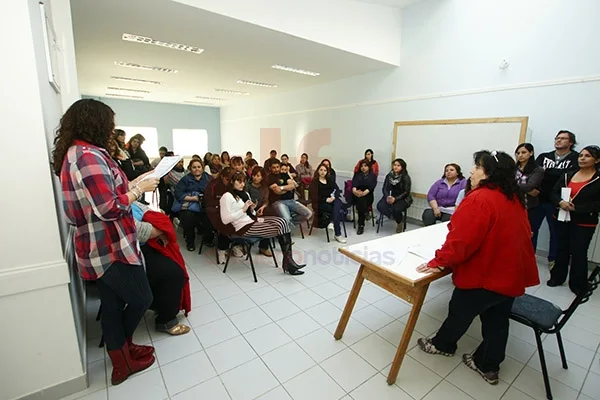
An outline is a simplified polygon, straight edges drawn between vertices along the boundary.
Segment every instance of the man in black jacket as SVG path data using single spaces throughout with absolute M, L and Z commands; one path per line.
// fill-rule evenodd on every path
M 566 130 L 562 130 L 557 133 L 554 143 L 555 150 L 550 152 L 540 154 L 536 159 L 536 163 L 544 169 L 544 177 L 542 181 L 539 196 L 540 202 L 532 219 L 532 226 L 534 249 L 536 248 L 537 244 L 538 231 L 545 218 L 547 221 L 550 233 L 550 242 L 548 256 L 548 264 L 550 271 L 554 266 L 557 253 L 557 245 L 555 221 L 553 215 L 556 208 L 552 203 L 550 199 L 550 194 L 559 177 L 566 172 L 578 169 L 578 154 L 573 150 L 577 142 L 575 135 L 571 132 Z

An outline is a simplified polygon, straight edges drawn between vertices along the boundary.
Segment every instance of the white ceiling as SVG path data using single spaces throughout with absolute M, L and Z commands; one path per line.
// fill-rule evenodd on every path
M 141 100 L 176 103 L 191 101 L 205 102 L 218 106 L 249 97 L 214 92 L 218 88 L 250 92 L 250 98 L 295 89 L 391 67 L 384 63 L 206 11 L 167 0 L 71 0 L 79 83 L 82 94 L 105 97 L 107 93 L 142 96 Z M 160 40 L 196 46 L 206 50 L 200 55 L 161 47 L 121 41 L 122 33 L 136 34 Z M 121 61 L 177 69 L 179 73 L 173 74 L 115 66 L 114 61 Z M 320 72 L 321 76 L 313 77 L 271 69 L 274 63 Z M 113 80 L 110 76 L 121 76 L 162 82 L 161 86 Z M 278 88 L 264 88 L 237 84 L 238 79 L 277 84 Z M 115 87 L 148 90 L 152 93 L 138 93 L 111 90 L 107 87 Z M 195 100 L 195 96 L 218 97 L 226 101 Z M 369 2 L 404 3 L 409 0 L 370 0 Z
M 354 0 L 357 1 L 367 3 L 375 4 L 393 7 L 400 8 L 402 8 L 414 3 L 415 3 L 421 0 Z

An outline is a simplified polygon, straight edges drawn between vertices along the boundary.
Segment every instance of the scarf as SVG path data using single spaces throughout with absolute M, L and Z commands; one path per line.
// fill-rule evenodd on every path
M 387 176 L 387 179 L 390 185 L 394 186 L 400 183 L 402 178 L 402 173 L 398 174 L 400 175 L 395 175 L 393 171 L 390 171 Z

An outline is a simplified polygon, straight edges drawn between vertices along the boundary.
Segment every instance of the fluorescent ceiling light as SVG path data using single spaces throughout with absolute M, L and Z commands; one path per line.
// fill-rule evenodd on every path
M 263 87 L 270 88 L 276 88 L 279 86 L 275 84 L 273 84 L 265 83 L 253 81 L 243 80 L 238 80 L 237 83 L 239 84 L 243 84 L 247 85 Z
M 144 97 L 142 96 L 130 95 L 111 93 L 107 93 L 105 94 L 106 96 L 115 97 L 131 98 L 135 99 L 144 99 Z
M 214 106 L 214 103 L 203 102 L 189 101 L 184 101 L 184 103 L 192 104 L 197 105 L 210 106 Z
M 276 64 L 277 65 L 272 65 L 272 68 L 275 69 L 302 74 L 312 76 L 318 76 L 321 74 L 320 73 L 292 67 L 280 65 Z
M 161 41 L 148 37 L 141 36 L 133 34 L 123 33 L 122 40 L 127 41 L 145 44 L 174 49 L 177 50 L 189 52 L 197 54 L 201 54 L 204 50 L 198 47 L 177 43 Z
M 248 92 L 237 91 L 233 90 L 221 89 L 214 89 L 215 91 L 216 92 L 232 94 L 239 95 L 250 95 L 250 93 Z
M 227 99 L 213 97 L 201 96 L 196 96 L 195 98 L 199 99 L 208 100 L 219 101 L 223 101 Z
M 141 93 L 149 93 L 151 92 L 147 90 L 133 89 L 124 88 L 108 86 L 107 89 L 112 90 L 123 91 L 127 91 Z
M 162 82 L 149 80 L 142 79 L 132 78 L 116 76 L 112 76 L 109 78 L 116 80 L 128 82 L 133 82 L 147 84 L 160 85 L 161 83 Z
M 161 72 L 170 73 L 176 73 L 179 72 L 175 69 L 161 67 L 145 65 L 133 63 L 118 61 L 113 62 L 118 66 L 144 70 Z

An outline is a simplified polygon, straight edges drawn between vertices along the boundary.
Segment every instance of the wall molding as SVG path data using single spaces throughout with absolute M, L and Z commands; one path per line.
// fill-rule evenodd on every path
M 60 260 L 20 267 L 0 270 L 0 297 L 2 297 L 24 292 L 62 285 L 68 284 L 70 280 L 67 262 L 64 259 Z
M 343 109 L 381 105 L 386 104 L 408 102 L 473 95 L 516 90 L 522 90 L 536 88 L 578 84 L 596 82 L 600 81 L 600 75 L 586 76 L 540 81 L 529 82 L 463 90 L 418 95 L 352 103 L 310 109 L 298 110 L 244 117 L 229 119 L 222 119 L 221 123 L 245 121 L 271 117 L 291 115 Z

